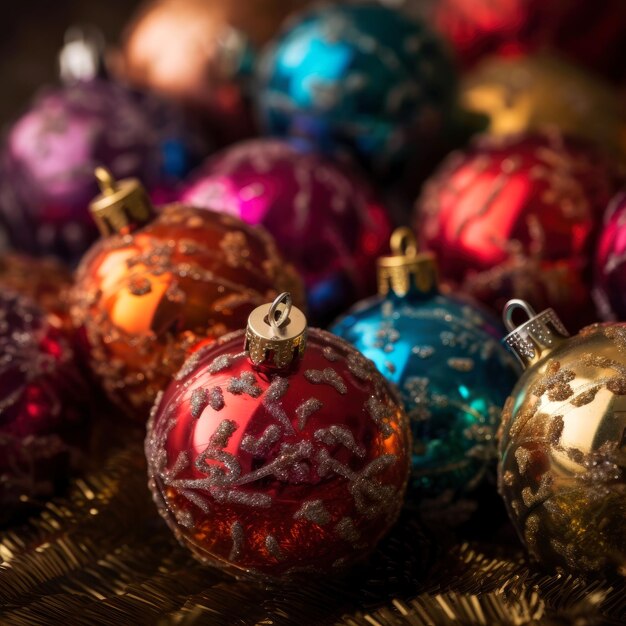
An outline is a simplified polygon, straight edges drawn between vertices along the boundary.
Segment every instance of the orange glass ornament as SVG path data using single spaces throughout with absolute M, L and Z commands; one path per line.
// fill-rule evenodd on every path
M 137 419 L 144 421 L 155 397 L 181 365 L 194 345 L 203 340 L 212 340 L 244 325 L 251 309 L 285 290 L 292 290 L 296 302 L 302 302 L 303 287 L 295 271 L 283 261 L 271 237 L 262 229 L 250 227 L 233 217 L 179 204 L 167 205 L 155 213 L 139 183 L 134 180 L 114 182 L 101 170 L 100 177 L 105 192 L 90 205 L 93 215 L 105 236 L 88 251 L 77 269 L 75 285 L 71 293 L 71 312 L 74 325 L 78 328 L 92 369 L 109 397 Z

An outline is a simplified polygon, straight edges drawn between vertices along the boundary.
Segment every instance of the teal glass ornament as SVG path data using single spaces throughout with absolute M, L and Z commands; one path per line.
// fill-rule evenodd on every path
M 284 31 L 267 49 L 258 66 L 257 105 L 266 131 L 273 136 L 304 138 L 319 152 L 338 157 L 349 155 L 371 170 L 385 172 L 417 151 L 424 151 L 448 132 L 454 117 L 457 82 L 456 71 L 444 43 L 425 23 L 416 21 L 401 12 L 383 4 L 371 2 L 323 4 L 306 9 L 288 22 Z
M 414 497 L 436 499 L 449 502 L 465 495 L 478 486 L 487 475 L 495 476 L 497 453 L 496 435 L 502 408 L 521 373 L 516 362 L 500 342 L 504 335 L 498 320 L 472 302 L 453 295 L 444 295 L 439 291 L 434 256 L 427 253 L 418 254 L 414 236 L 409 228 L 399 228 L 391 237 L 392 256 L 379 259 L 379 295 L 359 303 L 332 327 L 331 331 L 351 343 L 375 364 L 384 376 L 396 385 L 410 419 L 414 441 L 412 459 L 412 488 Z

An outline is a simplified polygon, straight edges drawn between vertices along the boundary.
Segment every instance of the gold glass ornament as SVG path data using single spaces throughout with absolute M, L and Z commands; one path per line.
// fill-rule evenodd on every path
M 619 155 L 626 158 L 626 115 L 614 90 L 600 79 L 569 63 L 547 55 L 538 55 L 529 57 L 513 58 L 500 57 L 488 59 L 467 75 L 462 84 L 461 103 L 466 110 L 487 116 L 489 134 L 500 135 L 533 131 L 552 126 L 567 134 L 571 134 L 592 140 Z
M 532 556 L 545 565 L 580 572 L 616 571 L 626 576 L 626 323 L 590 325 L 571 339 L 552 308 L 537 315 L 525 301 L 512 300 L 506 305 L 504 319 L 511 333 L 504 340 L 527 369 L 505 405 L 500 435 L 499 489 L 506 503 L 510 517 Z M 513 314 L 520 309 L 530 318 L 517 328 L 512 321 Z

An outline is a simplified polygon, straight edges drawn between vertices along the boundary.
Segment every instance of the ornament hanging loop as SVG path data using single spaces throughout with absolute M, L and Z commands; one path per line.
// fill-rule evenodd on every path
M 270 325 L 274 331 L 278 331 L 289 321 L 289 317 L 292 309 L 292 299 L 291 294 L 287 292 L 283 292 L 274 300 L 270 307 L 268 314 L 268 320 Z M 279 311 L 279 307 L 281 304 L 284 305 L 283 311 Z
M 506 328 L 509 332 L 515 331 L 518 326 L 513 320 L 514 311 L 521 310 L 525 312 L 527 317 L 527 321 L 529 321 L 537 316 L 537 313 L 529 303 L 521 299 L 511 299 L 505 306 L 503 313 L 503 321 Z
M 417 256 L 418 248 L 416 239 L 411 229 L 407 227 L 402 227 L 396 229 L 393 233 L 390 240 L 390 246 L 393 256 L 409 257 L 413 257 Z
M 527 368 L 537 363 L 570 336 L 568 332 L 553 309 L 547 309 L 537 314 L 531 305 L 524 300 L 514 299 L 507 303 L 503 311 L 503 321 L 509 333 L 502 342 L 513 352 L 523 367 Z M 526 315 L 527 319 L 520 325 L 516 325 L 513 319 L 513 314 L 518 310 L 522 310 Z

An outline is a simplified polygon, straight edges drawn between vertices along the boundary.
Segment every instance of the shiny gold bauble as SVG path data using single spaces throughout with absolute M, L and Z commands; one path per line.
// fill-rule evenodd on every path
M 547 55 L 517 58 L 493 58 L 485 61 L 466 76 L 461 89 L 461 104 L 466 110 L 487 116 L 488 132 L 497 135 L 533 131 L 552 126 L 567 134 L 577 135 L 595 141 L 614 153 L 626 158 L 626 115 L 616 94 L 610 85 L 569 63 Z
M 298 305 L 302 307 L 303 287 L 291 266 L 283 261 L 271 237 L 264 230 L 251 227 L 230 216 L 177 204 L 164 206 L 155 217 L 131 232 L 112 233 L 97 242 L 80 262 L 71 296 L 73 322 L 80 331 L 92 369 L 110 398 L 138 420 L 145 420 L 152 402 L 200 341 L 211 341 L 228 332 L 244 328 L 251 310 L 273 298 L 280 292 L 290 291 Z
M 626 576 L 626 324 L 596 324 L 570 339 L 552 309 L 537 315 L 522 301 L 512 301 L 507 307 L 509 327 L 512 312 L 523 307 L 531 319 L 514 330 L 505 340 L 527 368 L 506 404 L 500 434 L 499 487 L 513 522 L 532 556 L 545 565 L 581 573 L 616 571 Z

